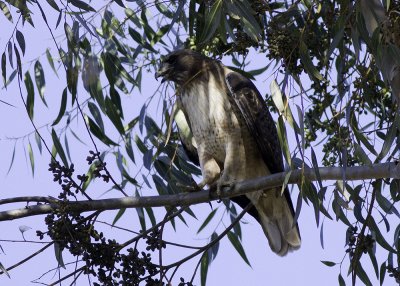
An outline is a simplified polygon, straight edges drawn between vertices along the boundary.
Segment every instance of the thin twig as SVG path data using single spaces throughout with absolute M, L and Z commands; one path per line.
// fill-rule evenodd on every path
M 37 251 L 24 259 L 13 265 L 7 268 L 6 270 L 9 271 L 21 265 L 42 252 L 53 244 L 53 242 L 49 243 L 48 244 Z M 1 270 L 0 275 L 4 274 L 3 270 L 2 272 Z

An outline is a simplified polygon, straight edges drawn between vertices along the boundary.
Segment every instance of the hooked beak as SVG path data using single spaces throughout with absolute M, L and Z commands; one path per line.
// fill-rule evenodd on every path
M 155 74 L 155 78 L 157 81 L 159 77 L 162 77 L 161 83 L 164 83 L 167 79 L 169 71 L 169 68 L 167 64 L 162 64 L 158 70 Z

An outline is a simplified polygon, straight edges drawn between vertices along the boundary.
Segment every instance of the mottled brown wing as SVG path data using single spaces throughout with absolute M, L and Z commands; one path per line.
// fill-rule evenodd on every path
M 268 167 L 269 171 L 272 173 L 282 172 L 284 169 L 281 149 L 275 124 L 266 104 L 259 92 L 251 80 L 236 72 L 231 72 L 226 77 L 226 81 L 228 88 L 233 99 L 241 113 L 241 117 L 243 117 L 250 132 L 257 144 L 264 161 Z
M 226 77 L 226 83 L 230 92 L 230 95 L 241 114 L 238 115 L 244 119 L 250 133 L 255 140 L 259 149 L 261 155 L 270 172 L 273 173 L 284 172 L 282 153 L 275 124 L 266 104 L 259 92 L 251 80 L 236 72 L 231 72 Z M 293 215 L 294 217 L 294 211 L 289 191 L 286 187 L 284 194 Z

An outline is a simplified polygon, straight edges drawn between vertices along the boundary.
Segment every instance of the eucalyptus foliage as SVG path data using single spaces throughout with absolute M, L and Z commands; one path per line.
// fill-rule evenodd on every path
M 143 1 L 103 1 L 57 0 L 37 1 L 1 0 L 0 9 L 15 28 L 8 32 L 10 38 L 1 55 L 1 73 L 4 90 L 14 84 L 26 87 L 21 92 L 28 116 L 32 120 L 34 132 L 24 137 L 30 141 L 26 148 L 33 173 L 36 155 L 30 142 L 36 142 L 40 151 L 45 147 L 51 155 L 50 170 L 61 187 L 59 198 L 62 202 L 60 209 L 45 218 L 49 230 L 37 232 L 40 238 L 48 236 L 56 243 L 56 255 L 60 266 L 64 266 L 61 253 L 67 250 L 86 263 L 76 271 L 95 276 L 104 285 L 166 285 L 166 278 L 179 264 L 158 266 L 150 259 L 167 246 L 162 239 L 163 225 L 197 215 L 188 207 L 166 207 L 166 220 L 159 222 L 151 207 L 136 208 L 142 231 L 128 243 L 109 240 L 94 227 L 98 212 L 86 215 L 68 211 L 68 201 L 90 199 L 95 193 L 93 182 L 100 179 L 109 184 L 123 196 L 146 196 L 151 188 L 161 195 L 181 193 L 194 184 L 201 172 L 186 156 L 175 129 L 169 134 L 171 100 L 164 96 L 168 87 L 162 84 L 158 93 L 148 95 L 142 78 L 155 72 L 161 56 L 176 48 L 192 48 L 212 57 L 231 59 L 232 67 L 251 78 L 273 76 L 270 92 L 264 96 L 276 117 L 279 136 L 288 169 L 313 168 L 318 177 L 318 165 L 343 167 L 343 179 L 332 184 L 319 178 L 315 185 L 304 178 L 292 192 L 297 196 L 296 217 L 300 214 L 302 201 L 312 206 L 315 213 L 315 222 L 319 226 L 322 216 L 347 226 L 347 232 L 342 234 L 347 244 L 343 257 L 349 257 L 348 270 L 341 267 L 344 262 L 321 261 L 328 267 L 338 266 L 338 285 L 345 285 L 344 277 L 351 273 L 352 281 L 372 285 L 373 279 L 390 284 L 400 281 L 400 230 L 398 206 L 400 185 L 399 179 L 376 179 L 347 182 L 346 167 L 396 161 L 398 157 L 400 121 L 397 100 L 400 96 L 400 5 L 398 1 L 305 0 L 301 1 L 221 0 Z M 251 264 L 246 255 L 246 245 L 242 245 L 239 210 L 229 201 L 223 203 L 233 224 L 221 233 L 213 232 L 209 238 L 210 243 L 197 251 L 202 286 L 206 284 L 208 267 L 218 254 L 219 241 L 225 235 L 246 263 Z M 49 78 L 60 77 L 59 110 L 47 129 L 37 129 L 35 122 L 37 106 L 49 102 L 46 87 Z M 32 65 L 25 64 L 24 57 L 30 46 L 25 28 L 44 21 L 53 43 Z M 73 158 L 69 149 L 72 141 L 84 142 L 92 150 L 87 156 L 87 172 L 77 175 L 73 164 L 83 164 L 82 158 Z M 123 103 L 126 98 L 140 92 L 149 98 L 136 115 Z M 261 69 L 249 70 L 249 64 L 255 54 L 264 59 Z M 198 234 L 217 216 L 214 208 L 198 227 Z M 159 101 L 161 107 L 156 114 L 147 108 L 152 100 Z M 193 285 L 189 277 L 180 279 L 179 285 Z M 113 226 L 124 215 L 125 209 L 121 209 L 113 221 Z M 87 129 L 91 140 L 82 140 L 80 134 Z M 377 247 L 386 254 L 378 260 L 375 254 Z M 139 249 L 138 240 L 146 240 L 147 248 Z M 111 173 L 109 167 L 113 163 L 118 174 Z M 375 273 L 367 273 L 364 269 L 371 265 Z M 56 15 L 57 21 L 49 21 L 49 14 Z M 51 140 L 43 140 L 47 131 Z M 324 231 L 320 225 L 322 246 Z M 80 124 L 70 124 L 80 117 Z M 370 259 L 360 260 L 365 253 Z M 135 166 L 139 172 L 128 171 Z M 16 151 L 14 147 L 10 168 Z M 288 133 L 296 142 L 288 140 Z M 2 263 L 0 269 L 8 273 Z

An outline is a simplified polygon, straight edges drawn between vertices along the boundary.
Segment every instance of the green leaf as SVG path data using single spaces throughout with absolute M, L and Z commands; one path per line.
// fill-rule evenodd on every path
M 309 54 L 309 50 L 307 46 L 304 42 L 305 41 L 300 41 L 299 46 L 299 51 L 301 60 L 304 66 L 305 70 L 309 75 L 318 80 L 321 81 L 323 80 L 323 77 L 316 68 L 313 64 L 312 60 Z
M 322 263 L 329 267 L 332 267 L 336 265 L 336 263 L 335 262 L 327 261 L 321 261 Z
M 331 56 L 333 52 L 336 48 L 341 40 L 342 40 L 344 33 L 344 28 L 341 28 L 335 35 L 335 36 L 332 41 L 328 50 L 326 57 L 326 61 L 328 62 L 330 57 Z
M 120 219 L 125 212 L 126 210 L 126 208 L 123 208 L 119 210 L 112 223 L 112 226 L 114 226 L 119 219 Z
M 68 68 L 67 71 L 67 86 L 72 96 L 72 104 L 74 104 L 76 98 L 77 90 L 78 76 L 79 74 L 78 67 L 73 67 L 75 68 Z
M 317 178 L 317 180 L 319 184 L 320 188 L 323 188 L 322 182 L 319 170 L 317 159 L 313 148 L 311 146 L 311 150 L 312 164 L 313 168 Z
M 38 61 L 37 60 L 34 66 L 35 76 L 36 85 L 40 96 L 44 104 L 47 106 L 47 105 L 46 101 L 44 97 L 45 85 L 46 85 L 45 80 L 43 68 L 40 62 Z
M 206 284 L 207 275 L 209 266 L 209 256 L 208 251 L 205 251 L 202 256 L 201 261 L 200 272 L 201 282 L 201 286 L 205 286 Z
M 57 135 L 54 129 L 52 129 L 52 138 L 55 149 L 59 155 L 61 159 L 63 162 L 64 166 L 68 166 L 68 162 L 65 153 Z
M 31 144 L 29 141 L 28 146 L 28 153 L 30 161 L 31 168 L 32 172 L 32 176 L 34 176 L 34 157 Z
M 5 86 L 6 88 L 6 78 L 7 74 L 6 67 L 6 54 L 7 53 L 3 52 L 1 61 L 1 65 L 2 73 L 3 83 Z
M 228 235 L 228 238 L 234 247 L 240 255 L 245 262 L 251 267 L 251 265 L 246 255 L 241 243 L 238 239 L 236 234 L 231 231 L 229 231 L 227 235 Z
M 369 217 L 368 220 L 368 225 L 371 231 L 375 232 L 376 242 L 384 248 L 390 252 L 396 253 L 396 250 L 391 247 L 385 239 L 381 233 L 373 217 Z
M 12 68 L 14 67 L 13 60 L 13 46 L 11 41 L 9 41 L 7 45 L 7 50 L 10 64 Z
M 0 263 L 0 270 L 4 273 L 10 278 L 11 278 L 9 273 L 6 268 L 5 268 L 1 262 Z
M 14 49 L 17 61 L 17 68 L 20 79 L 22 79 L 22 69 L 21 58 L 19 53 L 18 50 L 14 44 Z
M 88 102 L 88 107 L 95 121 L 103 133 L 104 133 L 104 124 L 101 116 L 101 112 L 100 111 L 96 105 L 97 104 L 91 103 L 93 102 Z
M 58 6 L 54 0 L 46 0 L 51 7 L 58 11 L 60 11 L 59 7 Z
M 382 286 L 385 278 L 387 266 L 386 268 L 386 262 L 384 262 L 381 264 L 379 277 L 380 285 Z
M 65 88 L 62 94 L 61 104 L 59 112 L 57 118 L 55 120 L 52 124 L 52 126 L 53 126 L 57 125 L 63 116 L 64 116 L 66 108 L 67 102 L 67 88 Z
M 215 32 L 220 25 L 221 24 L 222 6 L 222 5 L 224 1 L 220 0 L 216 0 L 211 7 L 210 13 L 206 13 L 205 24 L 200 40 L 201 43 L 207 42 L 210 38 L 214 36 Z
M 64 267 L 62 268 L 66 269 L 65 265 L 63 261 L 63 258 L 62 253 L 63 249 L 58 242 L 54 242 L 54 244 L 55 256 L 59 266 Z
M 106 109 L 106 113 L 108 116 L 108 117 L 114 125 L 120 134 L 123 135 L 125 134 L 124 126 L 123 125 L 120 116 L 121 112 L 118 109 L 113 103 L 109 97 L 108 96 L 105 100 Z
M 377 280 L 379 277 L 379 273 L 377 260 L 375 254 L 371 248 L 368 249 L 368 254 L 369 256 L 374 269 Z
M 90 117 L 86 116 L 85 115 L 85 119 L 87 123 L 89 126 L 90 132 L 105 144 L 108 146 L 113 145 L 113 146 L 117 146 L 118 144 L 113 141 L 107 136 L 105 134 L 99 127 Z
M 154 213 L 151 207 L 146 207 L 145 209 L 152 224 L 152 226 L 155 226 L 157 223 Z
M 212 219 L 216 213 L 216 211 L 219 209 L 217 208 L 215 209 L 209 214 L 200 227 L 197 232 L 197 234 L 201 232 L 208 224 Z
M 287 139 L 287 135 L 284 121 L 282 116 L 279 116 L 278 121 L 277 128 L 279 141 L 282 148 L 283 153 L 287 163 L 288 163 L 289 166 L 292 166 L 291 157 L 289 146 Z
M 346 284 L 341 274 L 339 274 L 338 278 L 339 286 L 346 286 Z
M 15 156 L 16 145 L 16 141 L 13 148 L 13 151 L 12 156 L 8 171 L 7 172 L 8 175 L 13 165 Z
M 58 78 L 58 74 L 55 68 L 54 62 L 51 54 L 49 50 L 50 49 L 46 49 L 46 56 L 49 63 L 52 69 Z
M 16 30 L 16 38 L 19 45 L 23 54 L 24 56 L 25 54 L 26 45 L 25 40 L 23 34 L 18 30 Z
M 0 8 L 3 12 L 6 18 L 12 23 L 13 23 L 12 15 L 11 15 L 10 11 L 7 6 L 3 1 L 0 1 Z M 7 274 L 8 276 L 8 273 Z
M 396 137 L 397 139 L 397 127 L 400 123 L 400 117 L 396 112 L 396 115 L 394 121 L 386 135 L 386 138 L 382 147 L 382 149 L 378 156 L 376 160 L 376 162 L 378 162 L 384 158 L 387 155 L 391 148 L 395 139 Z
M 29 72 L 28 70 L 25 74 L 25 76 L 24 80 L 27 92 L 27 96 L 26 107 L 28 114 L 31 119 L 33 119 L 34 111 L 34 88 L 33 83 Z
M 83 10 L 87 11 L 96 12 L 96 10 L 92 7 L 86 3 L 82 1 L 78 0 L 69 0 L 70 3 L 74 6 Z
M 354 144 L 353 142 L 355 150 L 354 152 L 355 156 L 365 165 L 369 165 L 368 166 L 372 165 L 372 162 L 361 146 L 354 142 Z
M 368 276 L 363 268 L 361 263 L 357 263 L 356 268 L 356 274 L 360 279 L 366 286 L 372 286 L 372 284 Z

